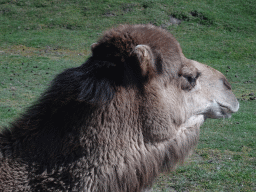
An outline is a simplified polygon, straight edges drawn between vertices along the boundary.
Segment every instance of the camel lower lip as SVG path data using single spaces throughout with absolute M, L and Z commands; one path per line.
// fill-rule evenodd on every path
M 231 113 L 226 112 L 225 107 L 224 110 L 221 106 L 221 112 L 224 118 L 230 118 L 232 116 Z

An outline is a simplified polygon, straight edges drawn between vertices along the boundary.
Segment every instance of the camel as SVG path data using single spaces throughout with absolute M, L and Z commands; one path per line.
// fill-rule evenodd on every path
M 193 151 L 197 144 L 199 137 L 200 127 L 207 118 L 225 118 L 230 116 L 239 109 L 239 104 L 231 89 L 230 84 L 222 73 L 208 66 L 186 58 L 178 42 L 168 31 L 152 25 L 122 25 L 115 28 L 107 30 L 97 42 L 91 46 L 92 54 L 85 63 L 78 67 L 67 69 L 55 77 L 50 86 L 32 106 L 20 117 L 13 122 L 8 128 L 4 127 L 0 134 L 0 191 L 6 192 L 13 191 L 68 191 L 91 192 L 137 192 L 150 190 L 155 178 L 161 173 L 174 170 L 178 163 L 182 163 Z

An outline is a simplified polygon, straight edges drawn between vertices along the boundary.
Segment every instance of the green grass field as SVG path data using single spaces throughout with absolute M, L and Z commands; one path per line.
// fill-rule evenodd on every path
M 141 0 L 137 1 L 125 0 L 8 0 L 0 0 L 0 127 L 5 126 L 23 112 L 26 107 L 30 106 L 49 84 L 56 74 L 67 68 L 81 65 L 90 54 L 90 45 L 98 40 L 103 31 L 117 25 L 126 23 L 131 24 L 140 24 L 151 23 L 164 28 L 171 32 L 180 43 L 186 57 L 206 64 L 215 68 L 225 74 L 232 86 L 233 91 L 240 101 L 240 110 L 231 119 L 217 120 L 209 120 L 202 126 L 200 141 L 195 153 L 184 165 L 179 167 L 173 173 L 161 175 L 154 185 L 154 191 L 256 191 L 256 4 L 254 0 L 225 0 L 221 1 L 211 0 Z M 182 20 L 180 25 L 175 25 L 170 22 L 170 16 Z

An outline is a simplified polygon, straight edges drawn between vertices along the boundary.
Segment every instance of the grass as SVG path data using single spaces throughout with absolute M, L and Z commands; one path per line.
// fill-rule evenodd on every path
M 202 126 L 200 141 L 195 153 L 184 165 L 179 167 L 175 172 L 161 175 L 153 187 L 155 191 L 256 191 L 256 100 L 253 100 L 256 95 L 256 3 L 252 0 L 225 0 L 221 1 L 211 0 L 140 0 L 136 1 L 122 0 L 99 0 L 95 1 L 73 0 L 0 0 L 0 127 L 6 126 L 36 100 L 56 74 L 69 67 L 78 66 L 90 55 L 90 45 L 96 41 L 105 30 L 117 25 L 127 23 L 131 24 L 146 23 L 151 23 L 169 30 L 179 41 L 186 57 L 210 65 L 225 74 L 232 86 L 233 91 L 240 101 L 240 110 L 230 120 L 209 120 Z M 181 25 L 171 25 L 170 16 L 182 20 Z

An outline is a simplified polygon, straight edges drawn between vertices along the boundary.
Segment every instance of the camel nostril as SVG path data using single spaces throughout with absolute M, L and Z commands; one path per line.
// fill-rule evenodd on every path
M 229 82 L 228 82 L 226 78 L 225 78 L 220 79 L 224 82 L 223 83 L 228 90 L 231 90 L 231 86 Z

